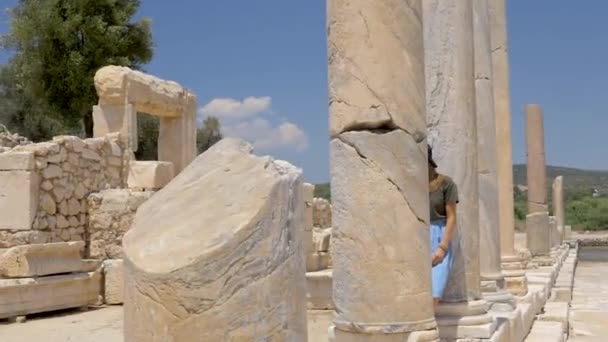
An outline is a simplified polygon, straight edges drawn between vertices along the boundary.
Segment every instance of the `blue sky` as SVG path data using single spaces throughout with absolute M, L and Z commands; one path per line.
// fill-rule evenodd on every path
M 327 81 L 325 33 L 325 0 L 292 1 L 288 0 L 247 1 L 243 0 L 204 1 L 187 0 L 172 1 L 143 0 L 139 16 L 152 18 L 156 48 L 154 59 L 146 68 L 147 72 L 176 81 L 194 90 L 198 97 L 201 114 L 219 114 L 228 133 L 242 136 L 254 141 L 260 154 L 269 154 L 303 168 L 307 181 L 322 182 L 328 179 Z M 604 18 L 608 10 L 608 2 L 601 0 L 586 0 L 580 3 L 564 0 L 544 0 L 522 1 L 510 0 L 508 5 L 514 161 L 520 163 L 525 161 L 525 144 L 523 110 L 526 103 L 538 103 L 543 106 L 545 118 L 546 153 L 548 164 L 593 169 L 608 169 L 608 23 Z M 11 6 L 16 0 L 0 0 L 3 7 Z M 0 32 L 7 32 L 7 22 L 0 23 Z

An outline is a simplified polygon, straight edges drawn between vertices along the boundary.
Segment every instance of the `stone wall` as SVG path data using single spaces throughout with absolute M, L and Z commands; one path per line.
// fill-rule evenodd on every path
M 125 181 L 125 169 L 124 150 L 118 134 L 112 134 L 105 137 L 82 140 L 71 136 L 59 136 L 48 142 L 17 146 L 6 152 L 0 154 L 0 191 L 0 249 L 25 244 L 67 241 L 84 241 L 88 218 L 86 197 L 91 193 L 110 188 L 124 187 Z
M 124 234 L 131 226 L 137 208 L 155 193 L 151 191 L 143 192 L 124 189 L 111 189 L 91 194 L 87 199 L 87 206 L 89 218 L 87 244 L 89 246 L 88 257 L 95 259 L 117 259 L 122 258 L 122 238 Z

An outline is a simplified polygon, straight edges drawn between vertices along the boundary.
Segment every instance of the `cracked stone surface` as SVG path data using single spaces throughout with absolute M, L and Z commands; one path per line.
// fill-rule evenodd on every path
M 125 340 L 130 341 L 180 341 L 203 340 L 208 341 L 257 340 L 306 341 L 306 289 L 303 234 L 303 215 L 302 172 L 285 162 L 252 155 L 252 146 L 238 139 L 224 139 L 199 157 L 166 186 L 138 209 L 132 227 L 123 238 L 125 278 Z
M 428 175 L 418 172 L 426 163 L 426 153 L 403 131 L 395 131 L 385 134 L 374 134 L 370 132 L 348 132 L 331 141 L 330 147 L 333 211 L 333 226 L 332 245 L 334 261 L 334 302 L 341 321 L 364 322 L 401 322 L 409 324 L 412 330 L 418 330 L 430 321 L 434 324 L 430 289 L 430 264 L 425 262 L 429 255 L 428 209 L 420 211 L 420 220 L 408 203 L 416 199 L 428 204 Z M 388 149 L 397 142 L 401 142 L 402 148 Z
M 365 0 L 329 0 L 328 5 L 329 105 L 330 109 L 329 126 L 330 136 L 334 137 L 345 131 L 380 128 L 403 129 L 419 140 L 424 139 L 425 119 L 420 113 L 424 113 L 424 84 L 422 44 L 421 0 L 410 1 L 384 0 L 371 1 Z
M 333 298 L 336 308 L 336 341 L 407 339 L 410 332 L 429 329 L 433 339 L 437 336 L 431 297 L 428 219 L 428 172 L 426 152 L 426 132 L 424 74 L 424 55 L 422 27 L 422 0 L 399 1 L 395 0 L 328 0 L 329 121 L 332 198 L 332 241 L 334 276 Z M 381 333 L 392 333 L 389 338 Z

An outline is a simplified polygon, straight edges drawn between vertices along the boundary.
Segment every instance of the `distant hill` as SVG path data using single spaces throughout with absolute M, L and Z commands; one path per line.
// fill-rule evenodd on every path
M 601 194 L 608 194 L 608 171 L 585 170 L 581 169 L 552 166 L 547 166 L 547 186 L 550 190 L 554 178 L 561 175 L 564 179 L 564 188 L 566 192 L 586 193 L 591 194 L 595 188 Z M 527 170 L 525 164 L 516 164 L 514 167 L 514 185 L 527 186 L 526 176 Z M 548 192 L 549 196 L 552 192 Z
M 590 195 L 594 188 L 598 190 L 600 194 L 608 195 L 608 171 L 583 170 L 581 169 L 552 166 L 547 166 L 547 187 L 550 189 L 554 178 L 560 175 L 564 177 L 564 187 L 566 192 L 585 193 Z M 513 169 L 514 171 L 514 184 L 519 186 L 522 190 L 526 188 L 526 164 L 516 164 Z M 329 199 L 330 195 L 329 183 L 317 184 L 315 190 L 315 197 L 321 197 Z M 548 195 L 551 196 L 551 192 L 549 190 Z

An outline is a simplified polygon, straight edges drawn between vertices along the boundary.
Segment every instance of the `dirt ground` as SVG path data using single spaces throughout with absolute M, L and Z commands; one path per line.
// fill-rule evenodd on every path
M 122 342 L 122 306 L 112 306 L 112 307 L 92 308 L 85 312 L 77 310 L 67 310 L 59 313 L 28 316 L 27 322 L 21 323 L 9 323 L 5 321 L 0 321 L 0 342 L 63 342 L 67 341 L 82 342 Z
M 68 310 L 58 313 L 29 316 L 25 323 L 9 323 L 5 321 L 0 321 L 0 342 L 63 342 L 67 341 L 74 342 L 122 342 L 123 313 L 122 306 L 109 306 L 111 307 L 92 308 L 88 311 Z M 308 311 L 308 319 L 309 341 L 327 341 L 327 329 L 331 323 L 332 315 L 331 311 Z

